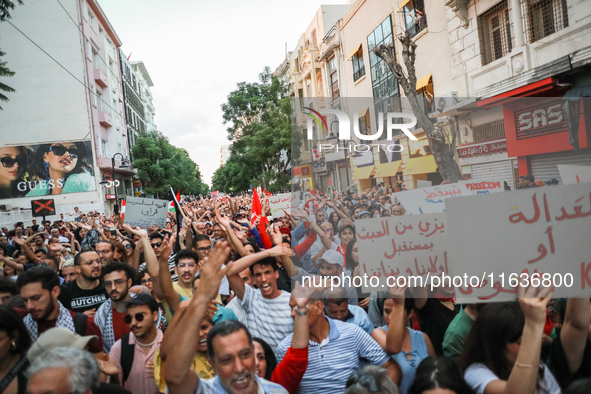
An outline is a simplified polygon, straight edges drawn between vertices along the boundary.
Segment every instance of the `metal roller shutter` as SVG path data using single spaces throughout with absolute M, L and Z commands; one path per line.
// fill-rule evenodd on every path
M 489 163 L 475 164 L 471 166 L 473 180 L 506 181 L 513 191 L 514 189 L 512 164 L 511 160 L 506 160 L 502 161 Z
M 582 150 L 577 152 L 571 151 L 532 156 L 530 159 L 531 172 L 535 179 L 539 179 L 545 181 L 555 178 L 562 184 L 561 178 L 558 171 L 557 164 L 584 165 L 591 165 L 591 150 Z

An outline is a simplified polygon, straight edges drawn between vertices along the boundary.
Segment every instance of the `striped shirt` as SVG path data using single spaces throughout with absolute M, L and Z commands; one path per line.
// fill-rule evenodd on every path
M 389 357 L 382 349 L 375 340 L 362 329 L 356 325 L 335 320 L 326 317 L 330 325 L 330 331 L 328 337 L 319 344 L 310 340 L 309 344 L 308 367 L 301 382 L 299 390 L 300 394 L 310 393 L 337 394 L 343 393 L 347 380 L 351 374 L 359 368 L 360 358 L 367 360 L 371 365 L 382 365 L 388 361 Z M 276 352 L 278 364 L 282 360 L 291 344 L 293 333 L 284 339 L 277 348 Z
M 214 376 L 216 377 L 206 380 L 200 378 L 196 393 L 197 394 L 217 394 L 228 393 L 221 384 L 219 376 Z M 257 384 L 257 390 L 256 394 L 288 394 L 287 390 L 278 384 L 268 381 L 255 375 L 254 374 Z
M 247 323 L 246 325 L 252 336 L 262 339 L 273 349 L 288 335 L 293 332 L 294 322 L 291 316 L 291 308 L 289 304 L 290 298 L 290 293 L 282 291 L 280 296 L 273 299 L 267 299 L 262 296 L 259 289 L 254 289 L 245 283 L 245 290 L 241 306 L 246 313 Z

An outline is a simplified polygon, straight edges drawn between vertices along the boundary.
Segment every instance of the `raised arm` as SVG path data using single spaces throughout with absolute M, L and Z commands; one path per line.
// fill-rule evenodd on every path
M 168 328 L 161 346 L 161 356 L 166 362 L 163 368 L 163 375 L 171 394 L 194 394 L 197 390 L 200 379 L 191 367 L 199 339 L 199 335 L 186 335 L 186 333 L 198 333 L 210 303 L 216 296 L 223 277 L 231 267 L 232 263 L 223 268 L 222 267 L 231 251 L 226 242 L 217 242 L 208 258 L 208 263 L 203 265 L 200 270 L 201 283 L 186 310 L 175 316 L 176 324 Z
M 387 354 L 392 355 L 399 353 L 402 349 L 402 345 L 404 337 L 404 332 L 406 329 L 404 325 L 404 311 L 405 293 L 406 287 L 399 287 L 395 284 L 388 289 L 394 303 L 394 306 L 390 316 L 390 320 L 387 333 L 380 329 L 373 330 L 371 335 Z
M 228 240 L 232 244 L 233 248 L 240 256 L 246 256 L 246 251 L 242 243 L 238 239 L 234 233 L 231 226 L 231 220 L 227 217 L 222 217 L 219 209 L 215 211 L 217 221 L 225 228 Z
M 173 284 L 167 258 L 163 256 L 169 256 L 175 242 L 176 234 L 173 234 L 172 237 L 166 236 L 165 237 L 161 246 L 161 253 L 158 259 L 159 265 L 159 269 L 158 286 L 154 287 L 156 294 L 160 299 L 164 299 L 168 304 L 171 311 L 175 312 L 181 300 L 179 293 L 173 288 Z
M 24 270 L 24 266 L 21 264 L 15 262 L 14 259 L 4 256 L 0 258 L 0 261 L 3 261 L 5 265 L 9 266 L 17 271 L 22 271 Z
M 590 302 L 589 296 L 582 298 L 569 298 L 567 302 L 565 320 L 560 333 L 560 337 L 568 365 L 570 373 L 573 374 L 580 368 L 583 358 L 590 326 L 591 325 Z
M 37 258 L 30 248 L 29 249 L 28 243 L 23 240 L 22 238 L 18 239 L 19 238 L 13 238 L 13 241 L 21 247 L 21 251 L 24 252 L 32 263 L 35 262 L 39 263 L 41 260 Z

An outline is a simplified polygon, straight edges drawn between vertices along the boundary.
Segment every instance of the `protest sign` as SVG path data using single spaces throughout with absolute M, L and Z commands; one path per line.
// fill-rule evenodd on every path
M 504 181 L 475 180 L 469 180 L 467 181 L 459 181 L 458 183 L 465 185 L 473 194 L 486 194 L 500 192 L 504 192 Z
M 557 165 L 563 185 L 571 184 L 591 182 L 591 166 L 568 165 L 561 164 Z
M 131 226 L 137 226 L 141 228 L 148 228 L 156 224 L 161 228 L 165 229 L 168 209 L 168 202 L 169 201 L 127 196 L 126 203 L 125 222 Z
M 380 218 L 364 219 L 356 221 L 357 229 L 357 238 L 360 261 L 360 271 L 361 275 L 367 274 L 369 283 L 363 283 L 363 291 L 387 291 L 387 277 L 409 276 L 422 277 L 426 282 L 429 276 L 436 276 L 442 273 L 449 274 L 448 250 L 449 246 L 447 237 L 446 218 L 445 213 L 437 213 L 413 216 L 399 216 Z
M 283 210 L 290 212 L 291 207 L 297 207 L 299 204 L 299 200 L 298 193 L 285 193 L 273 196 L 269 196 L 268 200 L 271 212 L 271 216 L 274 218 L 279 218 L 285 215 Z
M 588 239 L 591 228 L 591 183 L 526 189 L 510 193 L 497 193 L 475 197 L 449 199 L 446 204 L 446 229 L 449 234 L 449 259 L 454 261 L 449 267 L 453 276 L 476 276 L 482 279 L 480 285 L 456 287 L 456 297 L 474 297 L 483 302 L 516 298 L 517 279 L 525 273 L 531 284 L 549 285 L 549 279 L 555 287 L 554 297 L 566 297 L 589 296 L 591 292 L 591 244 Z M 534 274 L 538 274 L 538 281 L 534 281 Z
M 470 195 L 474 194 L 464 184 L 458 183 L 453 184 L 449 184 L 432 187 L 420 188 L 396 193 L 395 196 L 405 209 L 408 215 L 412 215 L 428 213 L 432 213 L 445 212 L 445 200 L 450 198 Z

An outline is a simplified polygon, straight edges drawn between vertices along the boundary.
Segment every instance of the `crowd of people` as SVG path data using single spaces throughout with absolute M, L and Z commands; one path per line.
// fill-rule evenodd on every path
M 347 283 L 341 287 L 304 284 L 303 277 L 362 276 L 355 229 L 363 219 L 406 214 L 396 198 L 404 186 L 381 184 L 357 194 L 311 192 L 301 193 L 302 204 L 272 219 L 266 196 L 185 197 L 177 214 L 170 212 L 164 229 L 155 225 L 146 229 L 128 226 L 120 216 L 78 211 L 60 216 L 60 220 L 3 228 L 0 238 L 0 393 L 25 393 L 345 393 L 428 394 L 591 393 L 591 303 L 589 298 L 552 299 L 552 290 L 520 287 L 518 301 L 460 305 L 455 301 L 454 288 L 390 288 L 385 291 L 366 292 Z

